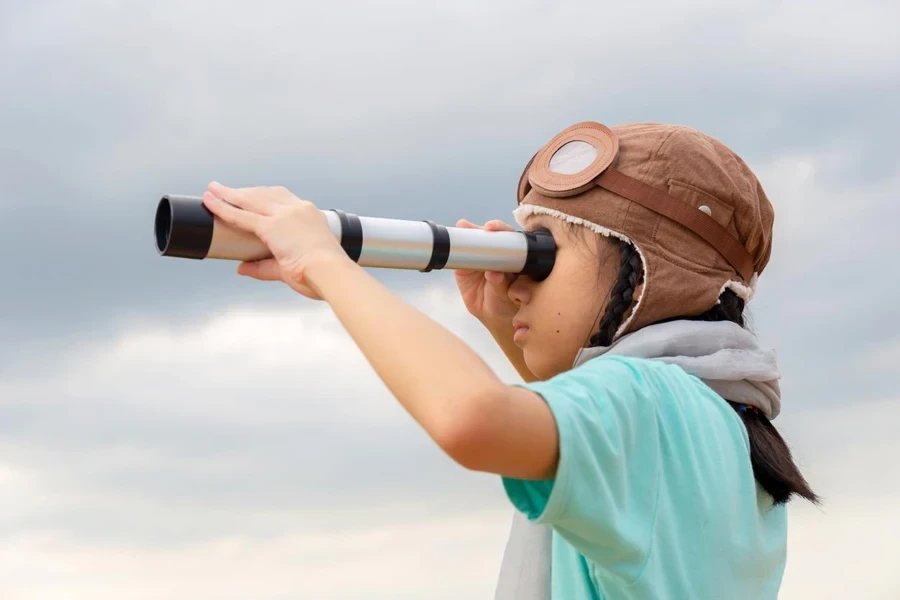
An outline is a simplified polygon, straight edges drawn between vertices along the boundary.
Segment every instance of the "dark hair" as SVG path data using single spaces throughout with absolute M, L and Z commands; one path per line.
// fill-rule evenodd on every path
M 777 504 L 787 503 L 795 494 L 819 505 L 820 499 L 812 490 L 796 465 L 787 444 L 767 417 L 755 410 L 742 411 L 740 405 L 726 399 L 744 423 L 749 438 L 751 463 L 755 479 Z M 611 289 L 609 301 L 600 322 L 600 330 L 590 337 L 590 346 L 607 346 L 611 344 L 617 331 L 634 299 L 634 291 L 643 279 L 643 268 L 639 254 L 634 246 L 611 237 L 610 241 L 620 249 L 621 261 L 618 276 Z M 725 289 L 719 298 L 720 302 L 700 315 L 689 315 L 665 320 L 731 321 L 745 328 L 744 300 L 729 289 Z

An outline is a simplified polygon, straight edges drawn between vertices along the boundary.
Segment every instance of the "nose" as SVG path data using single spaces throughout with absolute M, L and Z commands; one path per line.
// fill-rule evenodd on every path
M 529 277 L 520 275 L 513 280 L 508 289 L 508 295 L 512 302 L 518 307 L 528 303 L 531 298 L 531 291 L 532 281 Z

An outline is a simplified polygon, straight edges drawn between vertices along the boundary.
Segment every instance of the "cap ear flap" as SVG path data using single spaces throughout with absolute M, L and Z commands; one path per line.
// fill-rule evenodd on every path
M 529 178 L 529 172 L 537 154 L 536 152 L 529 161 L 521 174 L 517 189 L 517 204 L 520 204 L 531 188 L 531 184 Z

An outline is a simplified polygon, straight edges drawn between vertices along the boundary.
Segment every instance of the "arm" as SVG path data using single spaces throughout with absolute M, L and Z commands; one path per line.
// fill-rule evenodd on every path
M 327 256 L 309 263 L 305 273 L 306 281 L 331 308 L 385 384 L 400 403 L 450 457 L 466 468 L 525 479 L 551 478 L 555 471 L 558 448 L 557 431 L 553 417 L 545 402 L 534 392 L 503 383 L 480 357 L 455 335 L 395 295 L 357 264 L 345 258 Z

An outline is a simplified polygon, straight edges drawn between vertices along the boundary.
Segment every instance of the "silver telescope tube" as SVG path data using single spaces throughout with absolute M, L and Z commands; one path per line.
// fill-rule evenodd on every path
M 556 245 L 550 231 L 525 232 L 521 231 L 508 232 L 446 227 L 430 221 L 417 221 L 358 216 L 334 209 L 323 209 L 329 227 L 349 257 L 362 266 L 417 270 L 424 272 L 440 269 L 466 269 L 524 274 L 539 282 L 549 275 L 555 262 Z M 228 225 L 215 216 L 204 206 L 201 197 L 166 195 L 159 201 L 155 217 L 155 239 L 158 252 L 164 256 L 198 259 L 216 259 L 248 261 L 271 257 L 268 249 L 255 235 Z

